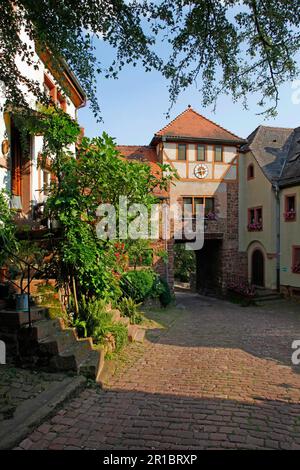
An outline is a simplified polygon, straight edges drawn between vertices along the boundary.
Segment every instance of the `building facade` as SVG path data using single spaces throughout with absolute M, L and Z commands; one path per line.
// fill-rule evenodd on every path
M 248 279 L 253 285 L 283 292 L 287 296 L 300 296 L 300 222 L 297 216 L 300 200 L 300 128 L 295 129 L 260 126 L 247 138 L 248 142 L 241 150 L 239 184 L 239 250 L 247 255 L 248 267 Z
M 0 99 L 1 112 L 0 121 L 0 189 L 5 189 L 12 194 L 11 204 L 18 212 L 19 223 L 31 221 L 35 206 L 43 201 L 46 195 L 46 189 L 51 177 L 47 163 L 42 169 L 39 163 L 39 156 L 43 147 L 43 136 L 33 136 L 29 138 L 26 148 L 22 144 L 21 134 L 14 121 L 14 110 L 5 108 L 5 94 Z M 86 98 L 84 92 L 76 78 L 66 64 L 62 61 L 62 68 L 59 74 L 51 68 L 51 56 L 47 51 L 37 52 L 33 44 L 24 31 L 21 36 L 23 41 L 31 44 L 33 50 L 35 50 L 33 59 L 38 67 L 30 66 L 16 59 L 17 65 L 24 76 L 39 83 L 41 91 L 45 92 L 53 101 L 73 118 L 77 119 L 77 109 L 85 104 Z M 36 110 L 38 105 L 34 96 L 27 92 L 26 101 L 31 109 Z M 68 89 L 68 96 L 65 95 L 62 89 L 62 82 L 64 89 Z M 73 150 L 75 155 L 75 146 Z
M 179 178 L 174 185 L 170 185 L 167 197 L 169 204 L 189 205 L 191 209 L 189 216 L 194 219 L 197 205 L 204 205 L 205 223 L 204 245 L 202 249 L 195 251 L 196 265 L 196 284 L 197 290 L 203 293 L 225 291 L 228 284 L 232 282 L 232 278 L 242 274 L 247 278 L 247 266 L 245 253 L 240 253 L 238 243 L 238 220 L 239 150 L 245 141 L 227 130 L 202 116 L 190 107 L 189 107 L 161 130 L 155 133 L 149 146 L 144 147 L 132 146 L 120 146 L 119 149 L 125 157 L 160 163 L 167 163 L 177 171 Z M 168 244 L 169 257 L 168 272 L 173 272 L 173 242 L 185 243 L 185 240 L 172 240 Z

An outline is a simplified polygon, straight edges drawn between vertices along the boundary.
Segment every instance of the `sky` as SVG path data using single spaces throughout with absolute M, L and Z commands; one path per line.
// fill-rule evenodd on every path
M 116 144 L 131 145 L 148 145 L 154 133 L 160 129 L 191 105 L 193 109 L 239 136 L 245 138 L 259 125 L 265 125 L 283 127 L 300 127 L 300 80 L 293 83 L 287 83 L 280 88 L 280 99 L 277 118 L 265 118 L 257 114 L 262 110 L 256 106 L 258 96 L 249 96 L 248 103 L 249 109 L 245 110 L 241 102 L 234 104 L 230 96 L 220 96 L 217 103 L 217 107 L 214 113 L 212 107 L 202 108 L 201 103 L 201 97 L 195 86 L 191 86 L 188 90 L 182 92 L 170 113 L 170 119 L 165 119 L 169 106 L 168 82 L 156 71 L 146 73 L 142 67 L 127 66 L 120 74 L 118 80 L 98 78 L 98 97 L 101 108 L 103 123 L 97 123 L 88 105 L 79 111 L 79 124 L 85 128 L 85 134 L 89 137 L 99 136 L 104 131 L 116 139 Z M 97 54 L 99 58 L 103 55 L 107 59 L 113 58 L 112 51 L 102 49 L 101 45 L 97 49 Z

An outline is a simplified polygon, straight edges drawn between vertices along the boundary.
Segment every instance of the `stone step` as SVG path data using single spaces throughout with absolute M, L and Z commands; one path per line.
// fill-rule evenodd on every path
M 144 340 L 146 331 L 145 330 L 145 329 L 139 327 L 139 328 L 134 340 L 136 342 L 140 342 L 141 344 Z
M 68 350 L 71 346 L 77 342 L 77 338 L 76 333 L 74 328 L 68 328 L 63 330 L 56 332 L 49 336 L 44 338 L 39 341 L 39 346 L 40 350 L 43 354 L 47 353 L 51 355 L 57 355 L 62 353 L 66 350 Z
M 113 309 L 108 312 L 112 314 L 112 320 L 114 323 L 119 322 L 121 318 L 121 314 L 119 310 L 117 309 Z
M 56 333 L 61 331 L 64 327 L 64 323 L 62 319 L 58 318 L 55 319 L 51 320 L 46 319 L 42 320 L 41 320 L 35 323 L 33 329 L 33 333 L 36 340 L 39 341 L 52 335 L 55 335 Z
M 138 328 L 139 329 L 137 325 L 129 325 L 128 328 L 128 338 L 130 342 L 134 342 L 135 340 L 135 338 L 138 332 Z
M 77 341 L 61 353 L 52 357 L 50 360 L 50 367 L 56 370 L 64 370 L 64 371 L 68 370 L 78 372 L 80 366 L 88 357 L 91 351 L 90 342 L 88 341 Z
M 105 353 L 103 349 L 93 349 L 87 356 L 85 360 L 81 363 L 78 370 L 79 374 L 83 375 L 99 383 L 102 370 L 103 370 L 105 357 Z
M 273 301 L 282 300 L 282 297 L 278 295 L 269 296 L 271 295 L 267 296 L 255 297 L 254 298 L 253 300 L 257 303 L 264 302 L 269 302 Z
M 139 326 L 137 325 L 129 325 L 128 328 L 128 338 L 130 342 L 143 342 L 145 335 L 145 330 Z
M 274 293 L 272 294 L 268 294 L 256 296 L 255 294 L 254 298 L 257 299 L 267 299 L 280 298 L 282 297 L 278 294 Z
M 127 317 L 120 317 L 119 323 L 120 323 L 128 327 L 130 324 L 130 319 Z

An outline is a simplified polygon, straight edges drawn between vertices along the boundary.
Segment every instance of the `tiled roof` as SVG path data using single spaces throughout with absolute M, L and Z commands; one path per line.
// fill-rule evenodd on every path
M 123 156 L 130 160 L 146 161 L 155 162 L 157 161 L 157 157 L 156 150 L 154 146 L 148 146 L 126 145 L 119 145 L 121 146 L 117 146 L 117 148 Z
M 249 142 L 240 150 L 245 151 L 251 150 L 258 163 L 269 180 L 276 180 L 280 177 L 290 150 L 294 130 L 290 128 L 284 128 L 264 126 L 258 126 L 249 136 L 247 140 Z
M 198 113 L 189 106 L 184 112 L 179 115 L 162 129 L 155 133 L 156 138 L 161 136 L 194 138 L 201 139 L 201 138 L 205 139 L 229 141 L 239 143 L 244 140 L 217 124 Z
M 279 183 L 281 187 L 282 186 L 297 184 L 300 185 L 300 126 L 299 128 L 294 129 L 287 159 L 283 168 Z
M 161 169 L 158 163 L 158 159 L 155 147 L 149 146 L 120 145 L 116 147 L 120 152 L 127 160 L 132 161 L 136 161 L 144 163 L 148 163 L 150 166 L 152 175 L 159 177 L 161 176 Z M 157 187 L 153 192 L 155 196 L 164 198 L 168 197 L 168 192 Z

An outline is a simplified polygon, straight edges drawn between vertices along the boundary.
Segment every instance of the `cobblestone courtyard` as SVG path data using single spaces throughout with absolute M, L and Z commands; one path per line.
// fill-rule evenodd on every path
M 84 390 L 79 396 L 68 403 L 50 420 L 44 423 L 21 443 L 19 449 L 190 449 L 229 448 L 300 449 L 300 371 L 291 368 L 292 341 L 300 338 L 300 307 L 296 304 L 281 303 L 264 308 L 252 307 L 245 308 L 226 302 L 183 293 L 177 295 L 181 310 L 171 328 L 153 341 L 153 336 L 146 342 L 144 354 L 135 364 L 112 380 L 106 390 L 94 388 Z

